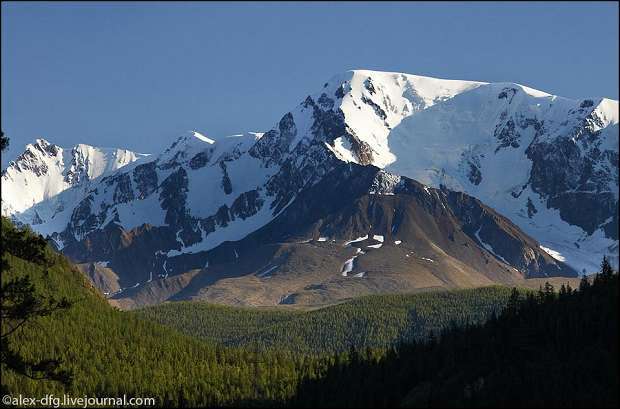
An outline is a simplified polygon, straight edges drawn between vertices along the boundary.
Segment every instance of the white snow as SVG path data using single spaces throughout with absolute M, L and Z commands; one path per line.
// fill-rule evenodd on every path
M 395 245 L 399 245 L 403 242 L 400 240 L 395 240 L 394 243 Z
M 353 257 L 347 260 L 346 260 L 342 268 L 342 276 L 347 277 L 347 274 L 353 270 L 353 264 L 356 257 Z
M 377 241 L 382 242 L 384 241 L 384 236 L 382 235 L 373 235 L 373 239 Z
M 383 243 L 377 243 L 379 244 L 369 245 L 368 244 L 367 248 L 372 248 L 377 249 L 382 247 Z
M 215 142 L 214 140 L 209 138 L 202 134 L 197 131 L 194 130 L 193 133 L 194 136 L 199 139 L 210 144 L 214 144 Z
M 328 240 L 328 238 L 324 237 L 319 237 L 317 241 L 322 242 L 324 242 Z
M 327 143 L 327 147 L 335 153 L 338 158 L 346 162 L 356 162 L 355 156 L 352 151 L 351 143 L 347 140 L 342 137 L 334 139 L 334 149 Z
M 540 245 L 539 247 L 544 251 L 547 253 L 556 260 L 564 262 L 566 260 L 565 259 L 560 252 L 554 250 Z
M 345 261 L 343 265 L 342 270 L 341 272 L 342 276 L 347 277 L 348 273 L 349 273 L 353 270 L 354 266 L 354 262 L 357 257 L 361 255 L 365 254 L 360 248 L 356 248 L 356 255 L 351 258 Z
M 354 243 L 366 240 L 368 239 L 368 235 L 367 235 L 356 238 L 356 239 L 345 242 L 343 246 L 349 246 L 353 243 Z

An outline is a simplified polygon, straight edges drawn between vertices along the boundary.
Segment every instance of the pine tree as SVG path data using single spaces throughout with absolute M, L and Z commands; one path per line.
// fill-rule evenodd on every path
M 59 381 L 67 385 L 71 383 L 72 374 L 61 368 L 61 361 L 56 359 L 28 360 L 12 347 L 12 343 L 23 327 L 39 317 L 48 316 L 57 311 L 69 308 L 71 303 L 65 298 L 57 300 L 52 297 L 46 297 L 37 292 L 33 283 L 28 275 L 3 280 L 0 290 L 0 316 L 2 320 L 0 354 L 0 361 L 2 366 L 33 379 L 47 379 Z M 9 265 L 8 256 L 18 257 L 40 265 L 48 264 L 46 253 L 46 242 L 41 236 L 35 235 L 27 229 L 18 229 L 11 226 L 10 222 L 2 218 L 2 243 L 3 247 L 0 268 L 3 275 L 8 271 Z M 3 151 L 9 144 L 8 138 L 1 132 L 1 145 Z

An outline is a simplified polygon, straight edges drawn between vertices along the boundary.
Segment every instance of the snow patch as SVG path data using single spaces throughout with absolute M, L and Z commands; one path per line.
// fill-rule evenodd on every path
M 364 235 L 366 236 L 359 237 L 353 240 L 352 240 L 345 242 L 343 246 L 348 247 L 346 246 L 350 246 L 353 242 L 354 243 L 366 240 L 368 239 L 368 235 Z
M 264 271 L 255 275 L 258 277 L 263 278 L 267 278 L 271 277 L 271 273 L 280 266 L 277 265 L 275 266 L 273 266 Z
M 550 248 L 539 245 L 540 248 L 552 257 L 557 260 L 563 262 L 565 261 L 565 259 L 560 252 L 554 250 Z

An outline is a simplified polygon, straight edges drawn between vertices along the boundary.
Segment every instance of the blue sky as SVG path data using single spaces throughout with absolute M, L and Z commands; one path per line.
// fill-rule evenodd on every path
M 456 79 L 517 82 L 555 94 L 570 97 L 606 96 L 618 100 L 618 3 L 364 3 L 157 3 L 44 3 L 2 2 L 2 128 L 11 138 L 11 149 L 3 158 L 3 166 L 29 142 L 40 136 L 66 147 L 80 143 L 124 147 L 143 152 L 160 151 L 185 131 L 196 129 L 214 138 L 244 131 L 265 131 L 335 73 L 357 68 L 394 71 Z

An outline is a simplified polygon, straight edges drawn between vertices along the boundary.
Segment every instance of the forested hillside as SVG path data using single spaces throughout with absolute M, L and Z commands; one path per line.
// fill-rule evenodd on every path
M 243 346 L 252 346 L 263 350 L 273 348 L 305 353 L 330 353 L 347 351 L 352 347 L 359 349 L 368 348 L 383 348 L 398 342 L 424 338 L 432 331 L 436 332 L 452 323 L 460 325 L 485 321 L 492 313 L 501 311 L 508 300 L 511 290 L 506 287 L 495 286 L 475 289 L 451 291 L 436 291 L 411 295 L 387 295 L 362 297 L 339 304 L 311 311 L 275 309 L 237 308 L 197 302 L 182 302 L 168 303 L 131 312 L 139 317 L 158 322 L 174 328 L 183 333 L 226 345 Z
M 563 286 L 557 294 L 550 285 L 535 294 L 530 293 L 524 298 L 515 290 L 505 310 L 497 317 L 493 317 L 485 324 L 444 330 L 439 338 L 405 344 L 389 350 L 383 357 L 368 356 L 352 351 L 343 359 L 330 367 L 325 378 L 304 382 L 293 405 L 311 407 L 618 407 L 618 276 L 605 261 L 601 273 L 590 283 L 584 278 L 577 292 Z
M 38 298 L 53 297 L 58 300 L 64 297 L 71 303 L 70 307 L 26 323 L 7 337 L 12 347 L 25 361 L 60 360 L 62 370 L 70 374 L 71 381 L 65 385 L 61 382 L 49 380 L 32 380 L 40 375 L 27 368 L 25 375 L 10 369 L 6 366 L 4 348 L 2 359 L 2 393 L 38 397 L 51 393 L 58 395 L 66 392 L 73 396 L 121 396 L 156 397 L 159 405 L 201 405 L 212 406 L 239 405 L 246 401 L 268 404 L 282 402 L 291 397 L 300 377 L 318 372 L 319 361 L 301 358 L 286 351 L 256 353 L 244 348 L 225 348 L 181 334 L 171 329 L 114 309 L 95 291 L 77 269 L 68 263 L 65 258 L 45 248 L 45 262 L 37 263 L 25 260 L 8 251 L 7 241 L 15 236 L 27 241 L 37 239 L 30 232 L 15 229 L 4 217 L 2 223 L 3 255 L 2 288 L 4 296 L 18 278 L 29 276 Z M 2 319 L 3 346 L 11 322 Z M 3 314 L 10 309 L 8 298 L 3 297 Z

